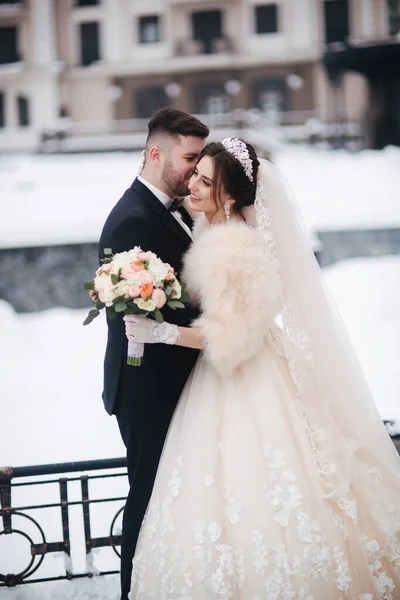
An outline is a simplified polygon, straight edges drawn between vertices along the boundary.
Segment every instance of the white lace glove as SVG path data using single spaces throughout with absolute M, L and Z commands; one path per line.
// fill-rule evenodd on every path
M 180 336 L 178 326 L 166 322 L 160 323 L 140 315 L 124 315 L 126 336 L 130 342 L 141 343 L 163 343 L 172 345 L 176 343 Z

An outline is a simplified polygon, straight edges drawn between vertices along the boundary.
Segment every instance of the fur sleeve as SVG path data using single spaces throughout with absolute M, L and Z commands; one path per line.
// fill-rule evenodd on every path
M 188 290 L 194 300 L 200 304 L 201 316 L 192 324 L 201 329 L 206 341 L 205 355 L 220 373 L 229 373 L 241 364 L 249 360 L 259 352 L 279 310 L 280 282 L 270 259 L 264 250 L 264 243 L 258 230 L 251 229 L 246 223 L 231 223 L 204 228 L 185 257 L 183 276 L 188 285 Z

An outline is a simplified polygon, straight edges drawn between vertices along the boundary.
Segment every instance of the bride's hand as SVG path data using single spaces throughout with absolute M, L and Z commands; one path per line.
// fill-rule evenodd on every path
M 176 343 L 180 336 L 178 326 L 166 322 L 160 323 L 140 315 L 124 315 L 125 326 L 125 330 L 128 340 L 139 343 L 163 343 L 172 345 Z

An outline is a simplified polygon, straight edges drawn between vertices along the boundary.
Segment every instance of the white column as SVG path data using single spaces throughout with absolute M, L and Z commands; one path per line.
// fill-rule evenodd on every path
M 279 4 L 279 10 L 284 11 L 285 24 L 287 28 L 286 32 L 288 43 L 292 48 L 308 48 L 315 45 L 318 39 L 318 12 L 315 0 L 286 0 Z
M 33 63 L 36 65 L 48 65 L 57 60 L 55 28 L 55 21 L 52 0 L 35 0 L 31 3 L 32 21 L 32 35 L 33 43 L 32 47 Z
M 373 7 L 374 0 L 362 0 L 362 38 L 372 38 L 374 35 L 374 5 Z
M 123 21 L 127 19 L 132 21 L 131 14 L 123 14 L 125 7 L 121 4 L 120 0 L 103 0 L 102 4 L 103 10 L 103 17 L 101 21 L 101 30 L 100 43 L 102 44 L 101 55 L 106 63 L 112 62 L 113 63 L 118 62 L 124 59 L 123 50 L 123 35 L 120 34 L 123 29 Z
M 378 28 L 379 27 L 378 35 L 384 37 L 388 36 L 389 32 L 389 16 L 388 5 L 387 0 L 378 0 L 379 14 Z
M 5 114 L 5 125 L 7 129 L 16 129 L 18 125 L 18 119 L 16 103 L 16 95 L 14 86 L 9 86 L 5 91 L 5 108 L 4 106 Z

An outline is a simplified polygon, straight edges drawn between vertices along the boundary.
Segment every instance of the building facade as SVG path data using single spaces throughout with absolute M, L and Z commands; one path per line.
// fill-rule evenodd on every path
M 272 122 L 303 121 L 313 114 L 324 120 L 332 117 L 332 88 L 322 64 L 322 57 L 327 44 L 342 43 L 348 40 L 383 40 L 397 33 L 399 25 L 398 2 L 391 0 L 46 0 L 0 0 L 0 151 L 37 149 L 44 134 L 68 124 L 98 133 L 125 129 L 132 119 L 146 119 L 160 106 L 170 105 L 195 114 L 228 113 L 236 109 L 258 109 Z M 345 73 L 342 102 L 347 118 L 362 119 L 368 105 L 368 88 L 366 80 L 356 73 Z

